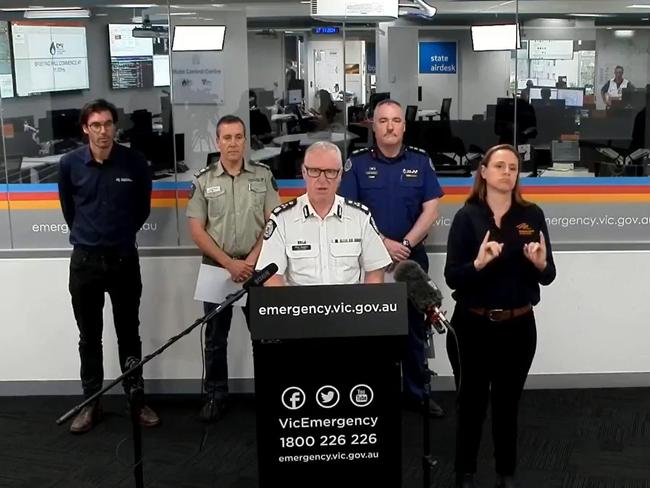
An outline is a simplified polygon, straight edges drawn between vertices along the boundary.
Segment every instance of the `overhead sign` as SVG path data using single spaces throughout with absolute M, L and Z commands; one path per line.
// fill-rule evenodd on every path
M 419 42 L 419 73 L 424 74 L 453 74 L 457 73 L 457 47 L 456 42 Z

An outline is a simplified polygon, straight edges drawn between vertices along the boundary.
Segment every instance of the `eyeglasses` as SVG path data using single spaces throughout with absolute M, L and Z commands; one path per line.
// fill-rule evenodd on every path
M 337 178 L 341 170 L 339 169 L 323 169 L 311 167 L 304 166 L 305 169 L 308 176 L 312 178 L 318 178 L 324 173 L 326 178 L 331 180 Z
M 94 122 L 88 125 L 89 129 L 95 133 L 99 133 L 103 127 L 106 131 L 110 131 L 114 126 L 114 122 L 111 120 L 109 120 L 103 123 L 98 122 Z

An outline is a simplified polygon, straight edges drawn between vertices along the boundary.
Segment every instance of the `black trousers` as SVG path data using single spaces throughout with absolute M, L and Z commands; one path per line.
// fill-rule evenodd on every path
M 517 427 L 518 405 L 527 375 L 533 359 L 536 347 L 536 328 L 534 315 L 532 311 L 514 319 L 500 322 L 494 322 L 456 305 L 451 322 L 456 332 L 456 337 L 450 332 L 447 337 L 447 349 L 456 382 L 457 394 L 457 425 L 455 469 L 457 473 L 476 473 L 477 457 L 481 438 L 482 426 L 490 401 L 492 412 L 492 431 L 496 472 L 501 475 L 511 475 L 515 473 L 517 453 Z
M 407 306 L 408 328 L 408 337 L 405 343 L 406 347 L 402 362 L 403 393 L 409 400 L 416 401 L 421 401 L 424 397 L 424 384 L 427 378 L 425 368 L 425 356 L 426 330 L 425 317 L 423 313 L 418 311 L 409 301 Z M 419 264 L 425 272 L 428 272 L 429 266 L 428 257 L 423 246 L 419 245 L 414 248 L 409 258 Z
M 81 362 L 81 379 L 84 396 L 88 398 L 101 389 L 104 377 L 102 341 L 105 294 L 107 291 L 112 302 L 114 323 L 118 342 L 119 359 L 122 372 L 128 357 L 141 358 L 141 340 L 139 334 L 139 309 L 142 287 L 138 254 L 135 249 L 129 252 L 100 249 L 81 249 L 75 248 L 72 254 L 70 264 L 69 286 L 74 314 L 80 334 L 79 351 Z
M 228 373 L 227 354 L 228 336 L 231 325 L 233 310 L 233 306 L 229 306 L 220 313 L 216 315 L 207 322 L 205 332 L 205 369 L 204 388 L 207 394 L 218 399 L 226 399 L 228 396 Z M 204 302 L 204 312 L 207 314 L 214 308 L 215 304 Z M 242 308 L 248 326 L 249 310 L 248 304 Z

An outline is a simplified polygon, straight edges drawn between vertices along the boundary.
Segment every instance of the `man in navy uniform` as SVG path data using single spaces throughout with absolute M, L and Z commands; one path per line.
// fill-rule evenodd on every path
M 386 247 L 394 264 L 409 259 L 417 262 L 428 273 L 429 264 L 423 243 L 438 214 L 438 201 L 443 194 L 432 163 L 425 151 L 403 145 L 405 122 L 402 106 L 394 100 L 382 100 L 374 109 L 373 128 L 376 143 L 373 147 L 354 152 L 344 165 L 344 174 L 339 192 L 343 197 L 360 202 L 370 209 Z M 425 367 L 425 316 L 409 304 L 408 312 L 409 322 L 408 349 L 402 364 L 404 398 L 407 406 L 418 407 L 424 399 Z M 444 415 L 443 409 L 432 400 L 429 413 L 437 418 Z
M 149 216 L 152 184 L 147 162 L 141 154 L 114 142 L 117 119 L 116 107 L 102 99 L 87 103 L 81 110 L 80 125 L 88 140 L 88 144 L 62 156 L 59 167 L 59 195 L 63 214 L 70 231 L 70 241 L 73 247 L 70 263 L 69 287 L 74 314 L 80 333 L 79 347 L 83 393 L 87 399 L 100 390 L 104 379 L 102 346 L 103 310 L 106 291 L 111 299 L 121 367 L 124 371 L 127 358 L 141 359 L 141 341 L 139 333 L 139 309 L 142 285 L 136 241 L 136 234 Z M 101 406 L 98 401 L 85 406 L 71 424 L 70 431 L 77 434 L 89 431 L 102 417 Z M 139 415 L 140 424 L 149 427 L 160 424 L 160 419 L 151 408 L 144 406 Z

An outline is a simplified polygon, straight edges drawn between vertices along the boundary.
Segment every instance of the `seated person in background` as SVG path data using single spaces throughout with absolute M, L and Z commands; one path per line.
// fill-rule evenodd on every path
M 621 100 L 622 96 L 622 90 L 625 88 L 629 88 L 633 89 L 635 88 L 633 84 L 623 77 L 624 71 L 622 66 L 619 65 L 615 67 L 614 73 L 614 77 L 605 83 L 601 89 L 601 96 L 608 109 L 612 105 L 612 101 Z
M 551 90 L 548 88 L 542 88 L 540 92 L 542 101 L 543 101 L 543 105 L 548 106 L 550 105 L 551 94 Z
M 250 122 L 251 146 L 258 145 L 261 145 L 256 143 L 256 139 L 260 141 L 260 143 L 270 143 L 273 137 L 271 125 L 267 117 L 257 106 L 257 95 L 253 90 L 249 90 L 249 112 Z
M 522 97 L 516 100 L 517 126 L 517 145 L 521 144 L 525 144 L 537 136 L 537 123 L 535 110 L 524 96 L 522 91 Z M 499 99 L 497 106 L 494 126 L 495 134 L 499 136 L 499 144 L 514 144 L 514 99 Z
M 318 109 L 309 109 L 318 119 L 318 130 L 325 130 L 333 123 L 336 116 L 340 111 L 333 102 L 331 95 L 327 90 L 321 89 L 316 94 L 316 98 L 318 105 Z

